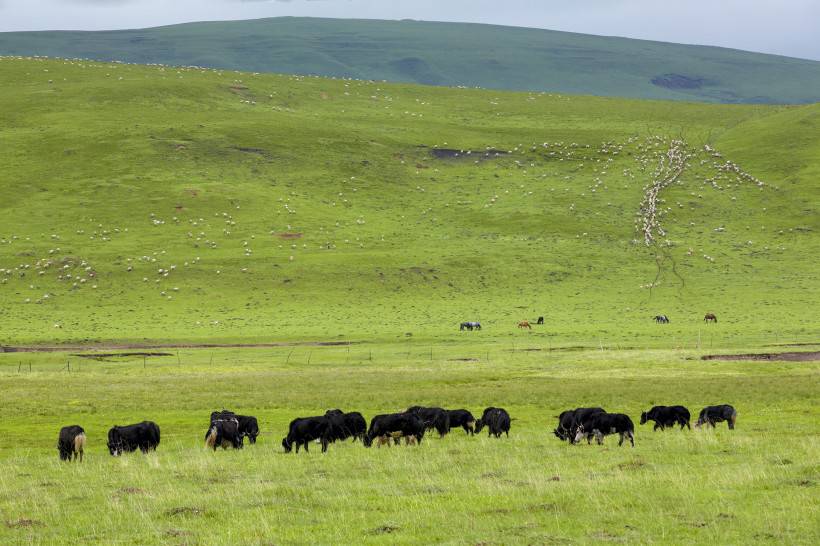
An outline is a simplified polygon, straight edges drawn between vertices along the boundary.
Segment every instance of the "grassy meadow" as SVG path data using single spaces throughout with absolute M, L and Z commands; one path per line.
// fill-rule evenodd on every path
M 517 321 L 544 316 L 555 340 L 673 345 L 696 340 L 706 311 L 717 314 L 724 343 L 814 342 L 820 323 L 817 268 L 810 257 L 820 253 L 817 179 L 820 126 L 819 106 L 785 107 L 706 105 L 438 88 L 338 80 L 67 61 L 0 59 L 0 163 L 0 307 L 3 323 L 0 345 L 48 342 L 145 341 L 388 340 L 448 336 L 462 320 L 479 320 L 496 336 L 510 336 Z M 658 212 L 661 229 L 648 246 L 641 231 L 641 204 L 660 160 L 676 138 L 684 140 L 688 166 L 678 180 L 661 191 Z M 660 330 L 649 319 L 659 313 L 670 315 L 672 325 Z
M 820 107 L 702 104 L 426 87 L 416 85 L 76 61 L 6 57 L 0 68 L 0 347 L 57 347 L 58 352 L 0 352 L 0 409 L 6 418 L 0 448 L 0 544 L 202 544 L 415 544 L 694 543 L 818 543 L 818 361 L 702 361 L 702 354 L 816 350 L 820 327 L 818 177 L 820 173 Z M 290 420 L 336 407 L 370 416 L 417 404 L 470 409 L 503 405 L 515 419 L 510 439 L 467 438 L 461 430 L 414 448 L 366 449 L 358 444 L 333 445 L 327 454 L 284 455 L 279 444 Z M 738 409 L 738 430 L 652 432 L 638 425 L 635 447 L 566 446 L 551 434 L 559 411 L 589 404 L 638 417 L 653 404 L 684 404 L 692 411 L 722 402 Z M 223 407 L 258 416 L 263 433 L 258 444 L 237 452 L 207 453 L 202 442 L 210 412 Z M 146 419 L 158 421 L 164 438 L 157 454 L 110 458 L 104 444 L 108 427 Z M 84 464 L 60 464 L 55 447 L 59 427 L 76 423 L 86 428 L 90 447 Z M 189 345 L 162 357 L 88 359 L 77 346 L 111 352 L 110 345 Z M 278 347 L 193 349 L 192 344 L 292 344 Z M 517 321 L 542 316 L 547 323 L 530 331 L 516 329 Z M 482 321 L 482 332 L 458 332 L 464 320 Z M 659 312 L 671 317 L 668 326 L 651 322 Z M 703 324 L 706 311 L 718 315 L 718 324 Z
M 31 355 L 32 371 L 17 372 L 17 355 L 0 355 L 0 381 L 6 413 L 26 416 L 5 426 L 0 455 L 4 471 L 0 477 L 0 542 L 7 544 L 93 543 L 120 544 L 335 544 L 368 543 L 401 544 L 707 543 L 732 544 L 769 543 L 814 544 L 818 539 L 818 409 L 816 404 L 818 363 L 701 361 L 697 351 L 645 350 L 538 351 L 540 335 L 515 351 L 497 342 L 479 339 L 437 345 L 431 361 L 427 348 L 393 343 L 346 347 L 215 350 L 186 350 L 176 356 L 96 362 L 70 357 L 72 373 L 64 371 L 66 355 Z M 505 406 L 514 418 L 510 438 L 468 437 L 460 428 L 441 440 L 430 433 L 419 447 L 365 448 L 359 443 L 333 444 L 324 455 L 315 444 L 309 454 L 283 454 L 280 444 L 290 418 L 317 414 L 334 407 L 371 415 L 401 409 L 416 403 L 464 407 L 477 414 L 487 405 Z M 608 437 L 603 446 L 568 446 L 551 435 L 558 412 L 569 407 L 597 405 L 631 415 L 636 425 L 636 447 L 617 447 L 617 437 Z M 696 414 L 704 404 L 732 402 L 739 412 L 737 429 L 651 432 L 651 424 L 638 426 L 640 412 L 655 404 L 684 404 Z M 202 445 L 209 412 L 224 406 L 259 416 L 262 433 L 257 444 L 240 451 L 210 452 Z M 156 454 L 110 458 L 104 444 L 108 427 L 147 418 L 159 422 L 163 440 Z M 60 463 L 54 445 L 59 424 L 83 423 L 90 443 L 84 464 Z

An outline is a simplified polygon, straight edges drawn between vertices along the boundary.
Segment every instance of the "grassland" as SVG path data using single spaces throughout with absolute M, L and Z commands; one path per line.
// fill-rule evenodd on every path
M 393 343 L 329 348 L 187 351 L 169 357 L 95 362 L 65 355 L 31 355 L 17 373 L 18 355 L 0 355 L 0 379 L 4 413 L 19 416 L 5 424 L 0 452 L 0 542 L 7 544 L 95 543 L 140 544 L 541 544 L 598 542 L 672 544 L 817 544 L 818 534 L 818 363 L 703 362 L 696 351 L 547 351 L 540 335 L 514 351 L 505 343 L 476 339 L 435 345 L 432 360 L 426 346 Z M 316 414 L 335 406 L 372 415 L 417 403 L 465 407 L 477 413 L 487 404 L 507 407 L 515 419 L 510 438 L 467 437 L 460 429 L 441 440 L 429 435 L 420 447 L 367 449 L 358 443 L 334 444 L 327 454 L 284 454 L 279 443 L 292 417 Z M 619 447 L 611 436 L 603 447 L 561 444 L 550 432 L 560 409 L 597 403 L 611 411 L 625 411 L 635 419 L 653 404 L 683 403 L 696 412 L 702 405 L 732 402 L 740 413 L 737 430 L 651 432 L 650 425 L 638 426 L 635 448 Z M 258 444 L 237 452 L 208 452 L 202 443 L 209 412 L 224 406 L 259 416 L 262 431 Z M 157 454 L 110 458 L 104 444 L 108 426 L 152 417 L 162 426 L 163 440 Z M 89 447 L 84 464 L 59 463 L 54 445 L 59 424 L 81 422 L 88 432 Z M 72 361 L 72 372 L 65 371 L 65 359 Z
M 697 340 L 705 311 L 719 315 L 720 346 L 816 340 L 818 326 L 817 229 L 818 107 L 714 106 L 540 94 L 473 91 L 350 81 L 62 61 L 0 60 L 1 183 L 0 292 L 4 345 L 50 342 L 133 341 L 239 341 L 365 339 L 433 339 L 450 334 L 461 320 L 481 320 L 493 335 L 508 336 L 517 321 L 543 315 L 555 340 L 669 346 Z M 682 138 L 691 157 L 681 178 L 663 191 L 663 230 L 648 247 L 638 225 L 644 191 L 672 140 Z M 670 315 L 673 324 L 659 330 L 648 319 L 659 312 Z M 435 149 L 476 150 L 456 157 L 437 157 Z M 743 176 L 723 169 L 729 160 L 740 166 Z M 488 148 L 508 153 L 475 158 Z
M 779 350 L 772 345 L 818 343 L 818 303 L 820 108 L 711 105 L 477 90 L 75 61 L 2 58 L 0 70 L 0 345 L 170 344 L 349 341 L 352 345 L 169 351 L 171 357 L 93 361 L 73 353 L 0 353 L 0 410 L 7 417 L 0 446 L 0 543 L 136 544 L 448 543 L 817 543 L 818 362 L 705 362 L 704 352 Z M 516 418 L 510 439 L 467 438 L 459 431 L 416 448 L 368 450 L 357 444 L 334 445 L 326 455 L 285 456 L 278 444 L 290 419 L 336 407 L 372 415 L 419 403 L 471 409 L 502 405 Z M 590 404 L 637 416 L 650 405 L 683 403 L 696 413 L 704 404 L 732 403 L 740 413 L 738 430 L 654 433 L 639 427 L 636 448 L 565 446 L 549 434 L 559 410 Z M 208 453 L 201 447 L 208 413 L 222 406 L 257 415 L 262 423 L 261 443 L 240 452 Z M 111 459 L 103 444 L 109 426 L 151 418 L 161 425 L 164 439 L 157 454 Z M 645 196 L 670 148 L 687 156 L 682 176 L 661 189 L 649 246 L 642 228 Z M 58 427 L 77 422 L 88 430 L 90 448 L 84 465 L 60 465 L 54 447 Z M 547 323 L 531 332 L 514 328 L 519 320 L 544 315 Z M 461 320 L 481 320 L 482 332 L 458 332 Z M 650 322 L 658 312 L 671 316 L 670 326 Z M 706 311 L 719 315 L 717 326 L 701 323 Z
M 714 47 L 686 45 L 543 30 L 474 24 L 400 21 L 347 20 L 287 17 L 244 21 L 192 23 L 158 28 L 94 32 L 28 32 L 0 33 L 0 55 L 38 55 L 210 67 L 235 70 L 343 77 L 438 85 L 675 100 L 734 103 L 806 103 L 820 101 L 820 62 Z

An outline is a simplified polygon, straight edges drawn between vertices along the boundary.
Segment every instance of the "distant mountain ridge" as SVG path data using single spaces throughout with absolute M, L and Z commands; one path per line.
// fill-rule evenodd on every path
M 536 29 L 465 23 L 443 23 L 408 20 L 389 21 L 282 17 L 258 20 L 192 23 L 147 29 L 112 31 L 56 31 L 0 33 L 0 55 L 33 55 L 202 66 L 248 71 L 290 73 L 451 86 L 462 86 L 640 98 L 732 103 L 771 103 L 794 104 L 820 102 L 820 62 L 709 46 L 686 45 Z

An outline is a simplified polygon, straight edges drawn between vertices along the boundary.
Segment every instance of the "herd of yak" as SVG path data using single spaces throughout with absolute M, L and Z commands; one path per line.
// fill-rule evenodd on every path
M 509 436 L 512 418 L 504 408 L 486 407 L 480 419 L 475 419 L 471 412 L 465 409 L 447 410 L 442 408 L 413 406 L 404 412 L 378 415 L 372 418 L 368 429 L 362 413 L 330 410 L 321 416 L 294 419 L 289 425 L 288 434 L 281 442 L 285 452 L 298 451 L 302 446 L 307 453 L 310 442 L 318 442 L 325 453 L 330 443 L 348 439 L 359 440 L 367 447 L 400 444 L 403 438 L 406 445 L 419 444 L 428 430 L 435 430 L 442 438 L 453 428 L 462 427 L 469 436 L 479 433 L 486 427 L 491 437 Z M 619 447 L 627 439 L 634 448 L 634 426 L 629 416 L 619 413 L 609 413 L 598 407 L 564 411 L 558 417 L 558 425 L 553 432 L 560 440 L 575 444 L 586 438 L 589 444 L 594 437 L 599 445 L 603 443 L 603 437 L 614 433 L 620 436 Z M 246 438 L 254 445 L 260 430 L 256 417 L 239 415 L 227 410 L 212 412 L 205 438 L 205 445 L 215 450 L 219 447 L 241 449 Z M 156 449 L 160 442 L 160 428 L 152 420 L 140 423 L 126 426 L 114 426 L 109 430 L 107 446 L 112 457 L 139 450 L 145 453 Z M 641 415 L 641 425 L 651 420 L 655 423 L 654 430 L 677 426 L 690 428 L 690 411 L 682 406 L 656 406 Z M 60 429 L 57 447 L 62 460 L 82 459 L 86 441 L 85 430 L 77 424 Z M 715 427 L 716 423 L 727 421 L 729 429 L 735 428 L 737 412 L 731 405 L 706 406 L 700 413 L 695 428 L 705 424 Z

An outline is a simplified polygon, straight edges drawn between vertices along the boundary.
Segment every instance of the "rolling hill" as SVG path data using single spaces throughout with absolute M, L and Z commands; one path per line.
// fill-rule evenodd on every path
M 818 255 L 818 160 L 820 106 L 713 105 L 477 90 L 64 60 L 4 58 L 0 59 L 0 163 L 0 304 L 3 326 L 0 344 L 98 340 L 239 340 L 428 337 L 450 332 L 462 320 L 482 320 L 489 331 L 503 332 L 520 319 L 546 315 L 553 337 L 590 340 L 695 334 L 705 310 L 718 313 L 726 336 L 811 337 L 818 329 L 818 271 L 808 257 Z M 652 329 L 648 318 L 662 311 L 673 318 L 671 330 Z
M 195 23 L 148 29 L 98 32 L 21 32 L 0 34 L 0 55 L 38 55 L 210 67 L 255 72 L 274 72 L 428 84 L 658 99 L 732 103 L 807 103 L 820 101 L 820 62 L 713 47 L 685 45 L 534 29 L 472 24 L 402 21 L 346 20 L 308 18 L 276 18 L 246 21 Z

